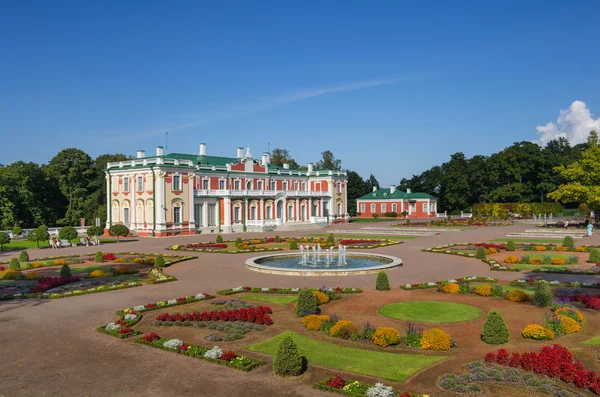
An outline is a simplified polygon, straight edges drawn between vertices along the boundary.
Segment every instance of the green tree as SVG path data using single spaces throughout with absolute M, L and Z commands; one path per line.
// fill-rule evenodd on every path
M 22 235 L 23 231 L 23 230 L 20 226 L 16 225 L 12 228 L 11 232 L 13 237 Z
M 96 226 L 91 226 L 87 228 L 86 234 L 91 237 L 100 236 L 104 234 L 104 230 L 102 227 Z
M 290 239 L 289 242 L 289 249 L 292 250 L 296 250 L 298 249 L 298 245 L 295 239 Z
M 574 240 L 572 236 L 565 236 L 563 240 L 563 246 L 567 247 L 572 250 L 575 249 L 575 244 Z
M 491 344 L 504 344 L 508 342 L 510 333 L 506 322 L 500 312 L 496 310 L 493 310 L 488 313 L 482 329 L 481 339 L 486 343 Z
M 376 187 L 378 190 L 380 187 L 379 183 L 377 180 L 374 175 L 371 174 L 367 180 L 365 182 L 365 194 L 369 192 L 372 192 L 374 187 Z
M 0 251 L 4 250 L 3 249 L 3 245 L 9 244 L 11 240 L 10 236 L 9 234 L 4 232 L 0 232 Z
M 298 163 L 292 158 L 290 152 L 286 149 L 274 148 L 271 153 L 270 160 L 271 164 L 275 165 L 282 168 L 284 163 L 288 163 L 291 169 L 298 169 L 299 167 Z
M 216 243 L 219 244 L 223 243 L 223 241 L 224 241 L 222 236 L 220 234 L 218 235 L 217 235 L 216 239 Z
M 318 305 L 316 297 L 313 294 L 311 290 L 307 289 L 301 289 L 299 292 L 297 301 L 296 306 L 296 315 L 299 317 L 304 317 L 304 316 L 317 313 L 318 309 Z
M 94 262 L 98 263 L 102 263 L 103 261 L 103 253 L 101 251 L 97 251 L 94 258 Z
M 88 200 L 88 206 L 86 210 L 85 218 L 91 221 L 89 224 L 95 224 L 95 218 L 100 218 L 101 224 L 106 223 L 106 203 L 107 199 L 106 194 L 106 169 L 108 162 L 118 162 L 131 160 L 134 157 L 123 154 L 117 153 L 115 154 L 103 154 L 97 157 L 93 162 L 93 175 L 88 188 L 89 193 Z
M 78 234 L 76 230 L 71 226 L 63 226 L 59 231 L 59 238 L 62 240 L 68 240 L 70 241 L 77 238 Z
M 118 243 L 120 241 L 120 237 L 124 237 L 128 235 L 129 235 L 130 231 L 129 230 L 126 226 L 119 224 L 113 224 L 109 229 L 109 235 L 117 238 Z
M 156 256 L 155 260 L 154 267 L 160 270 L 164 267 L 165 264 L 164 257 L 162 254 L 160 254 Z
M 327 238 L 326 243 L 329 245 L 335 245 L 335 238 L 333 234 L 334 233 L 330 233 Z
M 297 376 L 301 374 L 303 365 L 302 364 L 302 357 L 299 356 L 297 347 L 292 338 L 287 334 L 280 342 L 276 350 L 273 365 L 274 373 L 281 376 Z
M 589 258 L 589 262 L 594 263 L 600 263 L 600 249 L 596 248 L 592 248 L 590 252 Z
M 347 187 L 348 209 L 348 213 L 352 216 L 356 216 L 358 211 L 357 206 L 356 199 L 366 194 L 368 192 L 364 189 L 366 188 L 365 181 L 361 178 L 359 174 L 354 171 L 347 170 Z
M 68 264 L 64 263 L 66 264 L 62 265 L 60 272 L 60 277 L 63 278 L 68 278 L 72 276 L 71 270 Z
M 486 259 L 486 255 L 485 248 L 481 246 L 479 248 L 478 246 L 475 257 L 478 259 Z
M 547 307 L 551 305 L 553 298 L 553 294 L 548 284 L 546 283 L 539 283 L 535 290 L 534 295 L 532 299 L 532 305 L 540 307 Z
M 28 234 L 28 238 L 29 240 L 37 243 L 37 247 L 39 248 L 39 243 L 43 241 L 49 242 L 49 235 L 47 226 L 43 225 L 42 225 L 32 231 Z
M 29 260 L 29 256 L 27 251 L 23 250 L 22 252 L 21 250 L 19 257 L 19 262 L 21 263 L 30 261 Z
M 516 246 L 514 242 L 515 241 L 509 240 L 507 243 L 506 248 L 507 246 L 506 250 L 511 252 L 516 250 Z
M 442 165 L 443 174 L 442 185 L 440 192 L 440 200 L 439 207 L 452 210 L 460 210 L 465 208 L 470 204 L 469 200 L 470 194 L 468 167 L 468 163 L 463 153 L 459 152 L 452 155 L 450 161 Z
M 11 258 L 9 262 L 9 269 L 11 270 L 20 271 L 20 263 L 18 259 L 19 258 Z
M 386 291 L 390 290 L 390 286 L 387 274 L 383 271 L 380 271 L 377 276 L 376 283 L 376 290 L 381 291 Z
M 315 164 L 318 169 L 324 169 L 336 171 L 341 171 L 341 163 L 342 163 L 341 159 L 336 159 L 332 152 L 330 150 L 326 150 L 321 153 L 322 159 Z

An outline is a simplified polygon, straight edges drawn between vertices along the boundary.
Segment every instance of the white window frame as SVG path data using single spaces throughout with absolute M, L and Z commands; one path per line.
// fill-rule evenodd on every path
M 297 182 L 294 182 L 294 190 L 297 191 L 299 190 L 299 182 L 295 181 Z
M 241 182 L 239 179 L 235 179 L 237 180 L 234 180 L 234 190 L 240 190 Z
M 172 190 L 175 191 L 180 191 L 182 190 L 181 181 L 181 175 L 173 175 L 172 184 Z
M 366 204 L 362 203 L 360 205 L 360 212 L 362 213 L 366 212 Z
M 262 191 L 263 189 L 263 182 L 262 180 L 258 180 L 257 183 L 257 190 Z
M 252 180 L 247 180 L 246 183 L 246 190 L 253 190 L 253 186 L 254 184 Z
M 393 203 L 391 205 L 391 212 L 393 212 L 397 213 L 397 204 Z
M 424 213 L 427 213 L 428 211 L 428 203 L 423 203 L 422 205 L 422 209 Z
M 291 202 L 289 205 L 288 203 L 288 219 L 290 219 L 294 217 L 294 206 Z
M 249 218 L 249 220 L 256 220 L 257 216 L 257 206 L 255 205 L 250 205 Z
M 144 188 L 144 181 L 143 176 L 137 176 L 137 192 L 143 192 Z
M 337 184 L 337 191 L 338 193 L 342 193 L 342 184 L 343 183 L 339 182 Z
M 383 213 L 387 212 L 387 205 L 384 203 L 382 203 L 381 206 L 381 213 Z
M 219 182 L 219 190 L 225 190 L 225 185 L 226 187 L 225 182 L 226 182 L 225 179 L 220 179 Z
M 376 209 L 376 205 L 377 204 L 373 203 L 371 204 L 370 205 L 370 209 L 371 213 L 375 213 L 377 212 Z
M 181 225 L 182 223 L 183 207 L 181 204 L 178 206 L 173 205 L 173 224 L 176 225 Z
M 129 178 L 128 176 L 124 176 L 123 179 L 123 191 L 124 193 L 128 193 L 130 191 L 129 182 Z
M 288 190 L 288 183 L 287 181 L 283 181 L 282 188 L 283 191 Z
M 272 219 L 273 207 L 273 205 L 267 205 L 266 208 L 266 215 L 265 219 Z
M 416 203 L 409 203 L 409 211 L 412 213 L 416 212 Z
M 276 189 L 276 182 L 278 181 L 274 180 L 271 180 L 270 183 L 270 190 L 275 191 Z
M 241 206 L 234 206 L 234 222 L 240 222 L 241 220 Z
M 210 186 L 210 179 L 208 178 L 203 178 L 202 181 L 202 190 L 209 190 Z

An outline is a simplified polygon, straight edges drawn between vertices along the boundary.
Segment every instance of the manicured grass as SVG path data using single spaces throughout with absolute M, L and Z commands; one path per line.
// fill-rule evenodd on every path
M 586 345 L 590 345 L 595 346 L 600 345 L 600 335 L 599 335 L 580 343 Z
M 571 268 L 576 265 L 565 266 L 549 265 L 536 265 L 524 264 L 520 264 L 516 263 L 518 264 L 511 264 L 513 267 L 521 271 L 526 270 L 531 270 L 545 268 L 549 268 L 559 270 L 563 270 Z
M 384 239 L 395 240 L 410 239 L 414 239 L 419 236 L 394 235 L 373 235 L 365 234 L 367 235 L 349 234 L 334 234 L 335 240 L 344 239 Z M 328 237 L 328 234 L 309 234 L 309 236 L 314 237 Z
M 283 306 L 297 300 L 297 296 L 293 296 L 274 294 L 242 294 L 240 295 L 236 295 L 236 298 L 243 299 L 266 302 L 277 305 Z
M 383 379 L 398 382 L 402 382 L 422 369 L 446 358 L 446 356 L 434 356 L 414 354 L 400 354 L 350 348 L 319 341 L 287 331 L 277 336 L 247 347 L 248 350 L 274 355 L 280 341 L 287 335 L 291 336 L 298 347 L 299 354 L 306 357 L 308 363 Z
M 509 238 L 498 238 L 490 241 L 498 242 L 502 242 L 506 243 L 510 240 L 516 243 L 555 243 L 562 244 L 563 237 L 559 238 L 553 239 L 531 239 L 523 238 L 525 239 L 517 238 L 513 239 Z
M 110 266 L 84 266 L 78 267 L 70 266 L 71 268 L 71 273 L 75 275 L 76 274 L 86 274 L 91 272 L 95 270 L 101 270 L 107 273 L 110 273 Z M 61 268 L 57 268 L 55 271 L 56 273 L 60 273 Z
M 537 258 L 541 259 L 546 256 L 548 256 L 551 258 L 561 258 L 567 260 L 571 255 L 572 257 L 574 253 L 556 253 L 548 252 L 530 251 L 526 251 L 521 255 L 524 256 L 528 256 L 531 258 Z
M 502 285 L 503 290 L 506 291 L 522 290 L 524 293 L 530 296 L 533 296 L 536 287 L 532 286 L 525 285 L 521 286 L 508 286 Z M 468 284 L 473 287 L 478 288 L 484 285 L 489 285 L 491 284 L 481 283 L 471 283 L 473 284 Z
M 38 247 L 36 242 L 34 242 L 27 240 L 13 240 L 8 244 L 4 244 L 2 250 L 3 251 L 24 250 L 29 249 L 33 249 Z M 49 248 L 48 241 L 43 241 L 39 243 L 39 248 Z
M 483 313 L 480 309 L 473 306 L 451 302 L 431 301 L 411 301 L 409 302 L 399 302 L 383 306 L 379 308 L 379 313 L 384 316 L 396 319 L 418 322 L 437 323 L 455 323 L 469 321 L 481 317 Z

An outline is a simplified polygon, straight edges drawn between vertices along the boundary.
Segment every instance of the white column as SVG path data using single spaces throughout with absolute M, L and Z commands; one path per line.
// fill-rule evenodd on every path
M 133 230 L 137 230 L 137 214 L 136 191 L 137 189 L 136 182 L 137 175 L 133 174 L 135 175 L 130 176 L 130 183 L 129 183 L 131 195 L 130 212 L 130 229 L 133 224 Z
M 344 197 L 344 202 L 343 206 L 344 214 L 341 214 L 345 217 L 348 212 L 347 199 L 347 182 L 345 182 L 343 183 Z
M 226 233 L 230 233 L 232 232 L 231 223 L 231 199 L 227 197 L 225 198 L 224 199 L 224 223 L 223 232 Z
M 202 208 L 203 214 L 203 222 L 202 227 L 207 227 L 208 225 L 208 208 L 209 202 L 204 201 Z
M 194 182 L 195 176 L 191 172 L 188 176 L 189 204 L 188 202 L 189 210 L 189 230 L 191 230 L 195 229 L 195 217 L 194 210 L 195 212 L 194 199 Z
M 298 199 L 296 199 L 295 210 L 295 215 L 296 213 L 295 219 L 296 217 L 296 222 L 300 221 L 301 217 L 300 210 L 301 212 L 300 204 L 300 200 Z
M 263 222 L 266 218 L 265 217 L 265 206 L 264 199 L 261 198 L 260 201 L 259 205 L 260 217 L 259 217 Z
M 427 210 L 428 217 L 431 213 L 431 199 L 428 199 L 428 212 Z
M 310 222 L 312 218 L 312 202 L 312 198 L 309 198 L 308 203 L 308 214 L 307 218 Z
M 162 170 L 157 172 L 156 189 L 156 204 L 155 202 L 156 210 L 156 232 L 166 231 L 166 210 L 167 206 L 165 202 L 165 182 L 164 180 L 165 174 Z
M 285 197 L 282 202 L 283 202 L 282 209 L 283 207 L 282 214 L 282 224 L 285 224 L 287 221 L 287 200 Z
M 221 229 L 221 222 L 220 203 L 220 199 L 217 199 L 216 201 L 215 218 L 216 216 L 215 222 L 216 220 L 217 233 L 220 233 Z
M 106 229 L 110 228 L 111 222 L 112 222 L 111 213 L 111 208 L 112 204 L 111 200 L 112 194 L 110 182 L 111 181 L 111 177 L 110 173 L 105 175 L 106 183 L 106 195 L 107 199 L 106 204 L 107 218 L 105 228 L 106 226 Z
M 401 211 L 400 211 L 401 213 L 405 211 L 404 208 L 404 199 L 402 199 L 401 202 Z
M 329 199 L 327 204 L 328 208 L 328 212 L 330 216 L 331 216 L 335 215 L 334 206 L 335 208 L 335 203 L 334 196 L 335 198 L 334 191 L 334 181 L 329 179 L 328 184 L 328 192 L 330 199 Z

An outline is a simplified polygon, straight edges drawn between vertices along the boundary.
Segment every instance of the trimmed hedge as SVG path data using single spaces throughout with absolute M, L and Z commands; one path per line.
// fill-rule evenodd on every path
M 534 214 L 551 214 L 555 215 L 563 210 L 563 209 L 560 203 L 547 202 L 543 203 L 475 203 L 472 207 L 473 216 L 507 217 L 509 212 L 526 216 L 530 216 Z
M 376 290 L 381 291 L 386 291 L 390 290 L 390 286 L 387 274 L 383 271 L 379 271 L 376 281 Z

